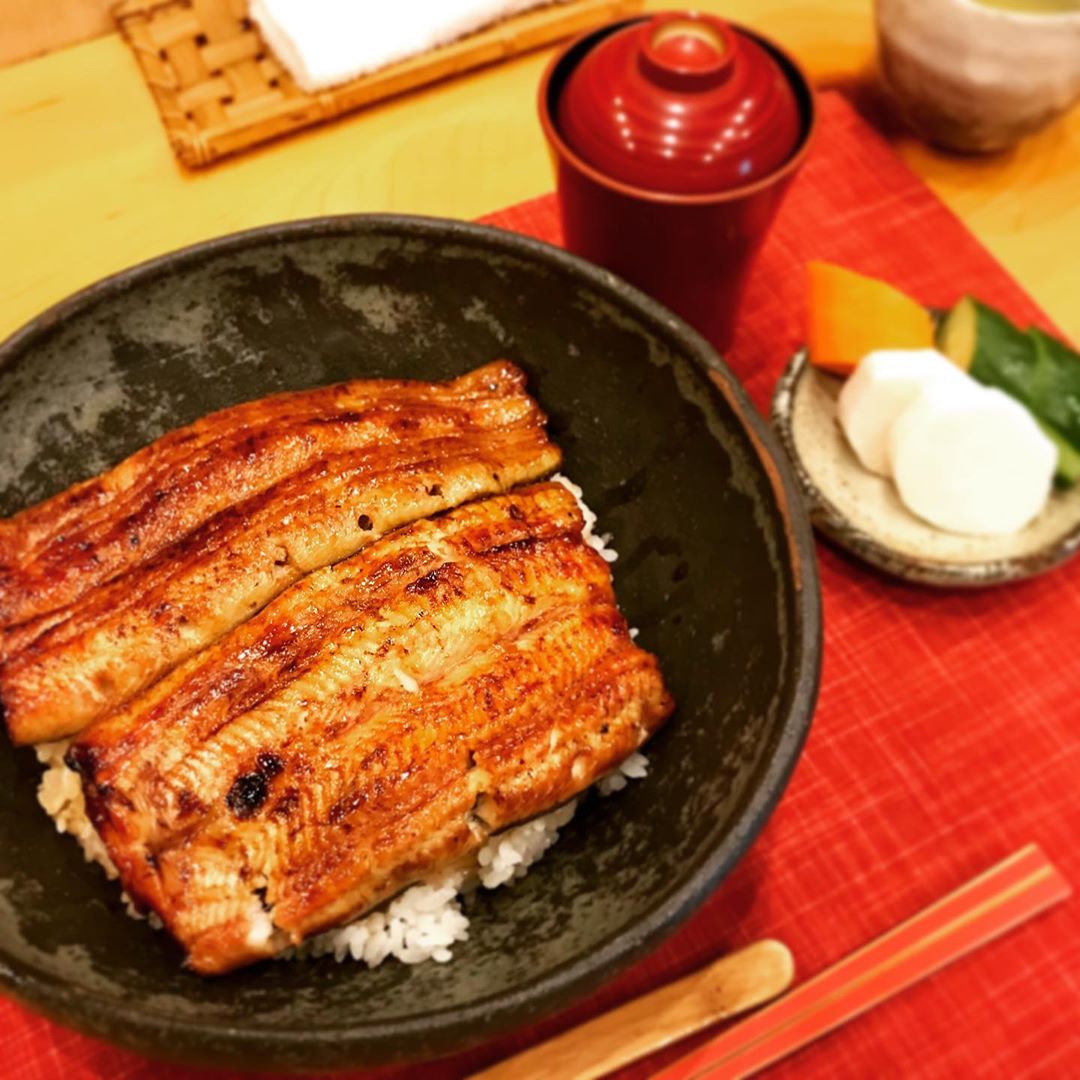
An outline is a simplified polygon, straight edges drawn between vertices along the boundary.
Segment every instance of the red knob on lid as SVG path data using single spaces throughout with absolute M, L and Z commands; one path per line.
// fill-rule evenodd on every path
M 557 123 L 565 141 L 586 163 L 618 182 L 662 193 L 709 194 L 743 186 L 776 170 L 800 143 L 802 122 L 797 98 L 781 66 L 765 48 L 716 17 L 689 13 L 660 15 L 610 34 L 588 52 L 569 76 L 557 103 Z

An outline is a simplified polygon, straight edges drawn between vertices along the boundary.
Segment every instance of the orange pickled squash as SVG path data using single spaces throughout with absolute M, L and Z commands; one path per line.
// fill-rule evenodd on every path
M 865 355 L 876 349 L 918 349 L 934 347 L 934 324 L 929 312 L 919 303 L 889 284 L 831 263 L 813 261 L 808 264 L 808 323 L 807 340 L 810 362 L 816 367 L 844 376 L 850 374 Z

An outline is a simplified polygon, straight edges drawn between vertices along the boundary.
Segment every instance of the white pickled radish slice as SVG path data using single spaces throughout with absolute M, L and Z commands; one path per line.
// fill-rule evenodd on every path
M 900 497 L 910 510 L 933 525 L 952 532 L 983 535 L 1012 533 L 1022 528 L 1037 515 L 1047 500 L 1057 458 L 1056 450 L 1024 406 L 997 389 L 975 386 L 975 390 L 947 381 L 928 386 L 894 422 L 889 442 L 891 465 Z
M 934 349 L 913 350 L 877 350 L 866 355 L 841 389 L 838 402 L 838 416 L 841 427 L 857 457 L 865 468 L 885 476 L 891 475 L 888 454 L 888 440 L 891 427 L 901 413 L 924 387 L 941 380 L 978 386 L 973 380 Z

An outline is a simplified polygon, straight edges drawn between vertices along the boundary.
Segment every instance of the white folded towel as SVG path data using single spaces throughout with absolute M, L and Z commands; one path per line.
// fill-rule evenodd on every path
M 431 50 L 501 19 L 544 4 L 567 0 L 251 0 L 250 14 L 273 51 L 301 88 L 312 92 L 339 84 L 406 58 Z

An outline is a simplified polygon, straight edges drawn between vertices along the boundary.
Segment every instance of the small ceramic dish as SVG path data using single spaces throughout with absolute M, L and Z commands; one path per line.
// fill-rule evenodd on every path
M 805 348 L 792 358 L 778 383 L 772 402 L 772 422 L 793 464 L 815 527 L 824 535 L 869 564 L 906 580 L 942 587 L 979 587 L 1027 578 L 1057 566 L 1080 550 L 1080 487 L 1052 493 L 1043 512 L 1027 527 L 1014 535 L 981 537 L 950 534 L 922 521 L 903 505 L 891 480 L 869 472 L 857 461 L 838 424 L 836 402 L 843 380 L 810 366 Z

